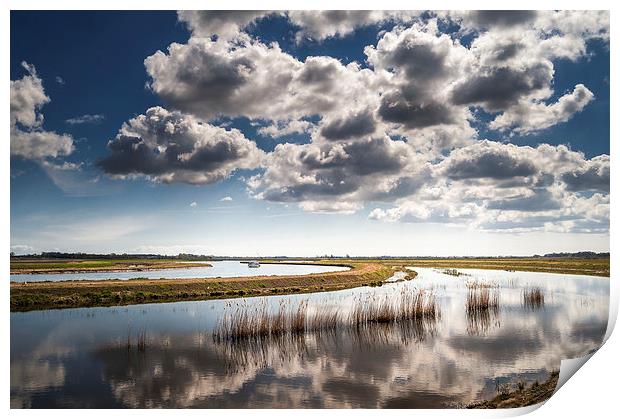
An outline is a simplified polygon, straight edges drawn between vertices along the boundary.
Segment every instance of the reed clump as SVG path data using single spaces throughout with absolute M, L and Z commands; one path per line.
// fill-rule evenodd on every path
M 499 288 L 489 286 L 489 284 L 478 285 L 476 286 L 468 286 L 468 294 L 466 304 L 466 313 L 468 321 L 468 325 L 467 329 L 469 334 L 476 335 L 484 333 L 489 329 L 493 319 L 497 319 L 499 312 L 500 305 L 499 300 Z
M 329 310 L 315 313 L 310 316 L 308 312 L 308 301 L 302 301 L 294 308 L 289 302 L 281 302 L 277 311 L 271 312 L 266 304 L 254 309 L 242 306 L 238 307 L 231 313 L 224 315 L 213 333 L 213 337 L 215 341 L 228 340 L 234 341 L 278 337 L 285 335 L 300 335 L 310 331 L 317 331 L 333 329 L 338 325 L 340 318 L 338 311 Z
M 270 311 L 266 305 L 254 309 L 243 306 L 239 306 L 231 313 L 224 315 L 213 333 L 213 340 L 218 341 L 232 341 L 257 340 L 285 336 L 300 336 L 309 332 L 321 332 L 334 331 L 340 328 L 362 328 L 371 324 L 390 324 L 408 321 L 433 321 L 440 316 L 439 306 L 432 292 L 421 290 L 412 293 L 404 291 L 394 301 L 386 296 L 382 298 L 373 296 L 359 298 L 354 302 L 351 312 L 347 315 L 343 314 L 338 308 L 320 308 L 313 312 L 309 312 L 307 300 L 295 305 L 283 302 L 276 311 Z
M 491 311 L 497 313 L 499 310 L 499 293 L 496 289 L 492 291 L 490 288 L 470 288 L 468 294 L 466 308 L 468 315 Z
M 395 301 L 391 301 L 389 297 L 378 298 L 374 297 L 369 300 L 357 300 L 350 315 L 350 323 L 356 327 L 366 326 L 369 323 L 391 323 L 410 320 L 435 319 L 439 316 L 439 307 L 433 293 L 423 290 L 419 290 L 414 293 L 403 291 Z
M 471 280 L 473 281 L 467 281 L 465 285 L 471 291 L 472 290 L 485 289 L 495 289 L 499 288 L 499 284 L 495 282 L 486 282 L 475 280 Z
M 532 310 L 536 310 L 540 309 L 544 307 L 545 301 L 544 293 L 541 288 L 537 287 L 524 289 L 522 295 L 522 301 L 524 308 Z
M 457 277 L 462 276 L 468 276 L 468 274 L 464 273 L 453 268 L 442 269 L 441 273 L 448 275 Z

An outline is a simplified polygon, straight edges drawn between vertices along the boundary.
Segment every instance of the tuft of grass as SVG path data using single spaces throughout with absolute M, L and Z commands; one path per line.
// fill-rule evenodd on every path
M 488 284 L 468 287 L 468 292 L 466 304 L 466 313 L 468 321 L 468 333 L 474 335 L 485 333 L 490 327 L 492 318 L 498 318 L 500 305 L 499 300 L 499 288 L 488 286 Z
M 467 299 L 466 308 L 468 315 L 476 314 L 482 312 L 486 312 L 490 311 L 497 312 L 499 311 L 499 291 L 491 292 L 491 289 L 487 288 L 477 288 L 469 290 Z
M 524 289 L 522 295 L 522 301 L 523 305 L 526 309 L 533 310 L 538 310 L 544 308 L 545 300 L 544 293 L 541 288 L 537 287 Z
M 452 268 L 442 269 L 441 273 L 448 275 L 457 277 L 462 276 L 468 276 L 468 274 L 461 272 L 456 269 Z
M 475 280 L 471 280 L 473 281 L 468 281 L 466 282 L 466 286 L 469 290 L 486 289 L 495 289 L 499 288 L 499 284 L 494 282 L 486 282 Z
M 439 315 L 439 307 L 433 293 L 423 290 L 412 293 L 403 290 L 398 299 L 394 302 L 387 296 L 381 298 L 373 297 L 369 300 L 364 300 L 360 299 L 356 301 L 350 316 L 351 324 L 357 327 L 365 326 L 369 323 L 391 323 L 408 320 L 427 319 L 436 319 Z

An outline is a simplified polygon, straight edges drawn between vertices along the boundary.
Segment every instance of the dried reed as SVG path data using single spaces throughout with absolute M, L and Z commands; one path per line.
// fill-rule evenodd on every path
M 533 310 L 537 310 L 543 308 L 545 303 L 545 298 L 542 289 L 538 287 L 523 289 L 522 295 L 522 299 L 523 305 L 526 309 Z

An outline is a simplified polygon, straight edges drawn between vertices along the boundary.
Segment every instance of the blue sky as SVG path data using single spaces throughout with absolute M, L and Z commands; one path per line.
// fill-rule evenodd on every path
M 490 255 L 609 249 L 609 16 L 588 11 L 583 15 L 483 16 L 472 13 L 356 13 L 320 16 L 310 13 L 277 14 L 142 12 L 11 12 L 11 247 L 17 253 L 48 251 L 195 253 L 231 255 Z M 163 162 L 161 153 L 179 146 L 187 151 Z M 136 142 L 149 151 L 139 155 L 127 148 Z M 518 51 L 500 63 L 498 53 Z

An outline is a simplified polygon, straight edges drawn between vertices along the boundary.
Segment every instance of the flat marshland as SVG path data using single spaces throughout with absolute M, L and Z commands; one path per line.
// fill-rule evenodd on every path
M 11 311 L 22 311 L 51 308 L 85 307 L 212 299 L 331 291 L 368 285 L 381 285 L 396 272 L 407 272 L 405 280 L 415 279 L 415 271 L 406 270 L 408 266 L 443 268 L 452 275 L 458 276 L 463 275 L 456 268 L 491 269 L 509 271 L 527 271 L 604 276 L 609 276 L 609 259 L 557 258 L 464 258 L 455 259 L 310 259 L 293 262 L 285 260 L 265 260 L 260 263 L 307 264 L 345 266 L 351 267 L 349 271 L 301 275 L 261 276 L 214 278 L 169 279 L 91 280 L 46 282 L 11 283 Z M 194 266 L 177 260 L 129 260 L 53 260 L 11 261 L 11 271 L 23 273 L 37 271 L 69 272 L 110 271 L 126 269 L 141 270 Z M 200 267 L 208 266 L 201 262 Z
M 21 259 L 10 260 L 10 274 L 35 274 L 68 273 L 105 272 L 141 271 L 165 269 L 185 268 L 196 267 L 204 267 L 209 265 L 203 262 L 189 261 L 166 259 Z
M 409 259 L 399 260 L 398 263 L 406 263 L 410 266 L 437 268 L 489 269 L 498 270 L 541 272 L 582 275 L 588 275 L 609 277 L 610 273 L 610 258 L 580 258 L 560 257 L 556 258 L 544 257 L 527 257 L 525 258 L 463 258 Z
M 23 311 L 51 308 L 89 307 L 178 301 L 199 300 L 268 295 L 275 295 L 330 291 L 369 285 L 379 285 L 394 274 L 395 269 L 384 264 L 355 262 L 348 265 L 351 270 L 302 275 L 262 276 L 214 278 L 171 279 L 92 280 L 31 282 L 27 283 L 11 283 L 11 311 Z

